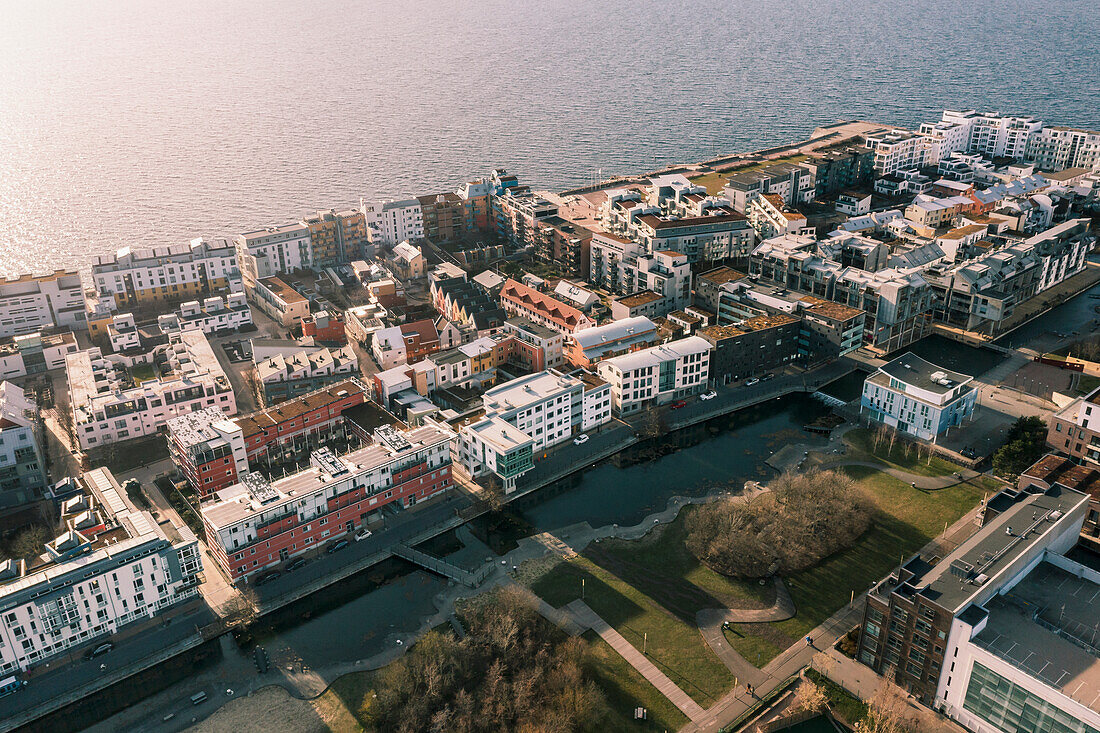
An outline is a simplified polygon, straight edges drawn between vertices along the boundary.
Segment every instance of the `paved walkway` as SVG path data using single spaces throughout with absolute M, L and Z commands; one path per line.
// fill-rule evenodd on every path
M 766 674 L 750 663 L 730 645 L 722 629 L 726 623 L 763 623 L 780 621 L 793 617 L 796 611 L 794 602 L 781 578 L 775 577 L 774 581 L 776 596 L 775 604 L 766 609 L 709 608 L 698 611 L 696 615 L 696 623 L 704 640 L 741 684 L 748 683 L 757 686 L 765 679 Z
M 578 599 L 568 603 L 566 607 L 577 623 L 593 630 L 667 698 L 693 721 L 705 717 L 705 710 L 673 682 L 640 652 L 588 606 L 583 600 Z

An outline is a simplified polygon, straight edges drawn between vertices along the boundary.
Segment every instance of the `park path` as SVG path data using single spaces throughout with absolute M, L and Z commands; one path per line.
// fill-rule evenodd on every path
M 785 620 L 795 615 L 795 604 L 781 578 L 775 577 L 774 581 L 776 600 L 772 606 L 766 609 L 709 608 L 698 611 L 696 615 L 696 624 L 704 640 L 740 683 L 747 683 L 756 686 L 765 680 L 767 676 L 764 672 L 749 662 L 733 648 L 726 638 L 723 628 L 726 623 L 765 623 Z
M 681 689 L 649 660 L 582 600 L 576 599 L 565 606 L 577 623 L 593 630 L 648 681 L 692 721 L 705 717 L 705 710 Z

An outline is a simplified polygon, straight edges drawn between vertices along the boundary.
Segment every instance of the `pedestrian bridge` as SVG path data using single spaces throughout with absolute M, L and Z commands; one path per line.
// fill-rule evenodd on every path
M 494 567 L 488 564 L 476 571 L 468 571 L 442 559 L 403 544 L 397 543 L 390 548 L 392 554 L 415 564 L 437 574 L 472 588 L 477 588 Z

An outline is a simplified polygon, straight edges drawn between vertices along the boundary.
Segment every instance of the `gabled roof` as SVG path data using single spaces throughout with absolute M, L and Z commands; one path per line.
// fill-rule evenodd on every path
M 516 301 L 542 314 L 552 320 L 572 329 L 587 319 L 580 311 L 536 290 L 509 278 L 501 292 L 502 303 L 505 299 Z

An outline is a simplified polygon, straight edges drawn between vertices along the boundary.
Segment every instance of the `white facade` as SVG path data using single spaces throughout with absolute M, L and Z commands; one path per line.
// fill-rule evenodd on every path
M 361 210 L 366 218 L 371 241 L 377 244 L 394 245 L 407 240 L 418 240 L 424 237 L 422 208 L 418 199 L 408 199 L 397 201 L 386 201 L 374 203 L 361 202 Z
M 550 369 L 545 371 L 512 380 L 489 390 L 483 395 L 483 405 L 486 417 L 496 417 L 509 423 L 531 437 L 536 450 L 546 448 L 568 440 L 576 433 L 602 425 L 611 420 L 610 386 L 595 379 L 590 384 L 581 379 Z
M 78 352 L 78 346 L 72 331 L 45 335 L 36 333 L 13 337 L 9 342 L 0 344 L 0 379 L 11 379 L 48 370 L 65 368 L 66 356 Z
M 190 301 L 183 303 L 174 313 L 161 315 L 158 319 L 158 326 L 165 332 L 180 330 L 200 329 L 208 335 L 227 329 L 236 330 L 254 323 L 251 310 L 247 303 L 244 293 L 232 293 L 225 297 L 215 296 L 200 301 Z
M 616 294 L 627 295 L 645 290 L 651 290 L 663 296 L 665 300 L 661 305 L 663 312 L 680 309 L 690 304 L 692 279 L 691 266 L 686 255 L 670 251 L 663 251 L 647 254 L 644 245 L 624 238 L 597 232 L 592 238 L 590 246 L 590 282 L 607 289 Z
M 1056 172 L 1068 168 L 1078 168 L 1095 169 L 1100 168 L 1100 132 L 1062 127 L 1047 127 L 1030 139 L 1027 148 L 1026 159 L 1042 170 Z
M 629 414 L 651 405 L 660 404 L 701 391 L 706 386 L 709 375 L 711 344 L 701 337 L 694 336 L 602 361 L 597 366 L 599 376 L 610 384 L 613 411 L 619 414 Z
M 927 136 L 899 129 L 870 134 L 866 138 L 867 146 L 874 151 L 874 167 L 875 175 L 881 177 L 895 174 L 900 171 L 919 168 L 932 163 L 932 143 Z
M 910 352 L 884 365 L 866 379 L 861 400 L 861 411 L 872 419 L 924 440 L 933 440 L 948 428 L 961 425 L 972 414 L 977 394 L 971 384 L 973 377 L 937 367 Z
M 86 327 L 82 281 L 79 273 L 59 270 L 50 275 L 38 276 L 25 275 L 0 281 L 0 339 L 35 332 L 52 327 L 74 327 L 81 328 Z
M 85 493 L 62 502 L 63 534 L 47 545 L 48 562 L 30 571 L 15 561 L 0 562 L 0 675 L 25 670 L 75 647 L 103 640 L 131 622 L 152 617 L 163 610 L 197 595 L 202 563 L 196 536 L 185 526 L 176 527 L 172 540 L 148 513 L 134 509 L 108 469 L 98 467 L 82 476 Z M 102 536 L 108 533 L 112 540 L 108 546 Z
M 140 348 L 141 344 L 134 317 L 131 313 L 120 313 L 113 317 L 107 327 L 107 332 L 113 353 L 117 353 Z
M 236 252 L 245 289 L 251 290 L 257 281 L 274 275 L 312 266 L 312 251 L 309 227 L 299 222 L 278 226 L 273 226 L 239 235 L 236 239 Z
M 156 433 L 170 418 L 206 407 L 215 406 L 230 416 L 237 413 L 235 394 L 204 334 L 199 329 L 170 334 L 168 343 L 157 347 L 152 354 L 162 354 L 171 373 L 131 386 L 127 370 L 130 360 L 112 355 L 104 356 L 98 347 L 67 355 L 66 367 L 76 435 L 83 449 Z
M 242 290 L 241 272 L 238 266 L 238 252 L 227 240 L 208 241 L 197 237 L 188 244 L 149 248 L 123 248 L 113 255 L 96 256 L 92 269 L 95 290 L 99 295 L 112 297 L 117 304 L 143 303 L 192 297 L 217 289 L 235 292 Z

